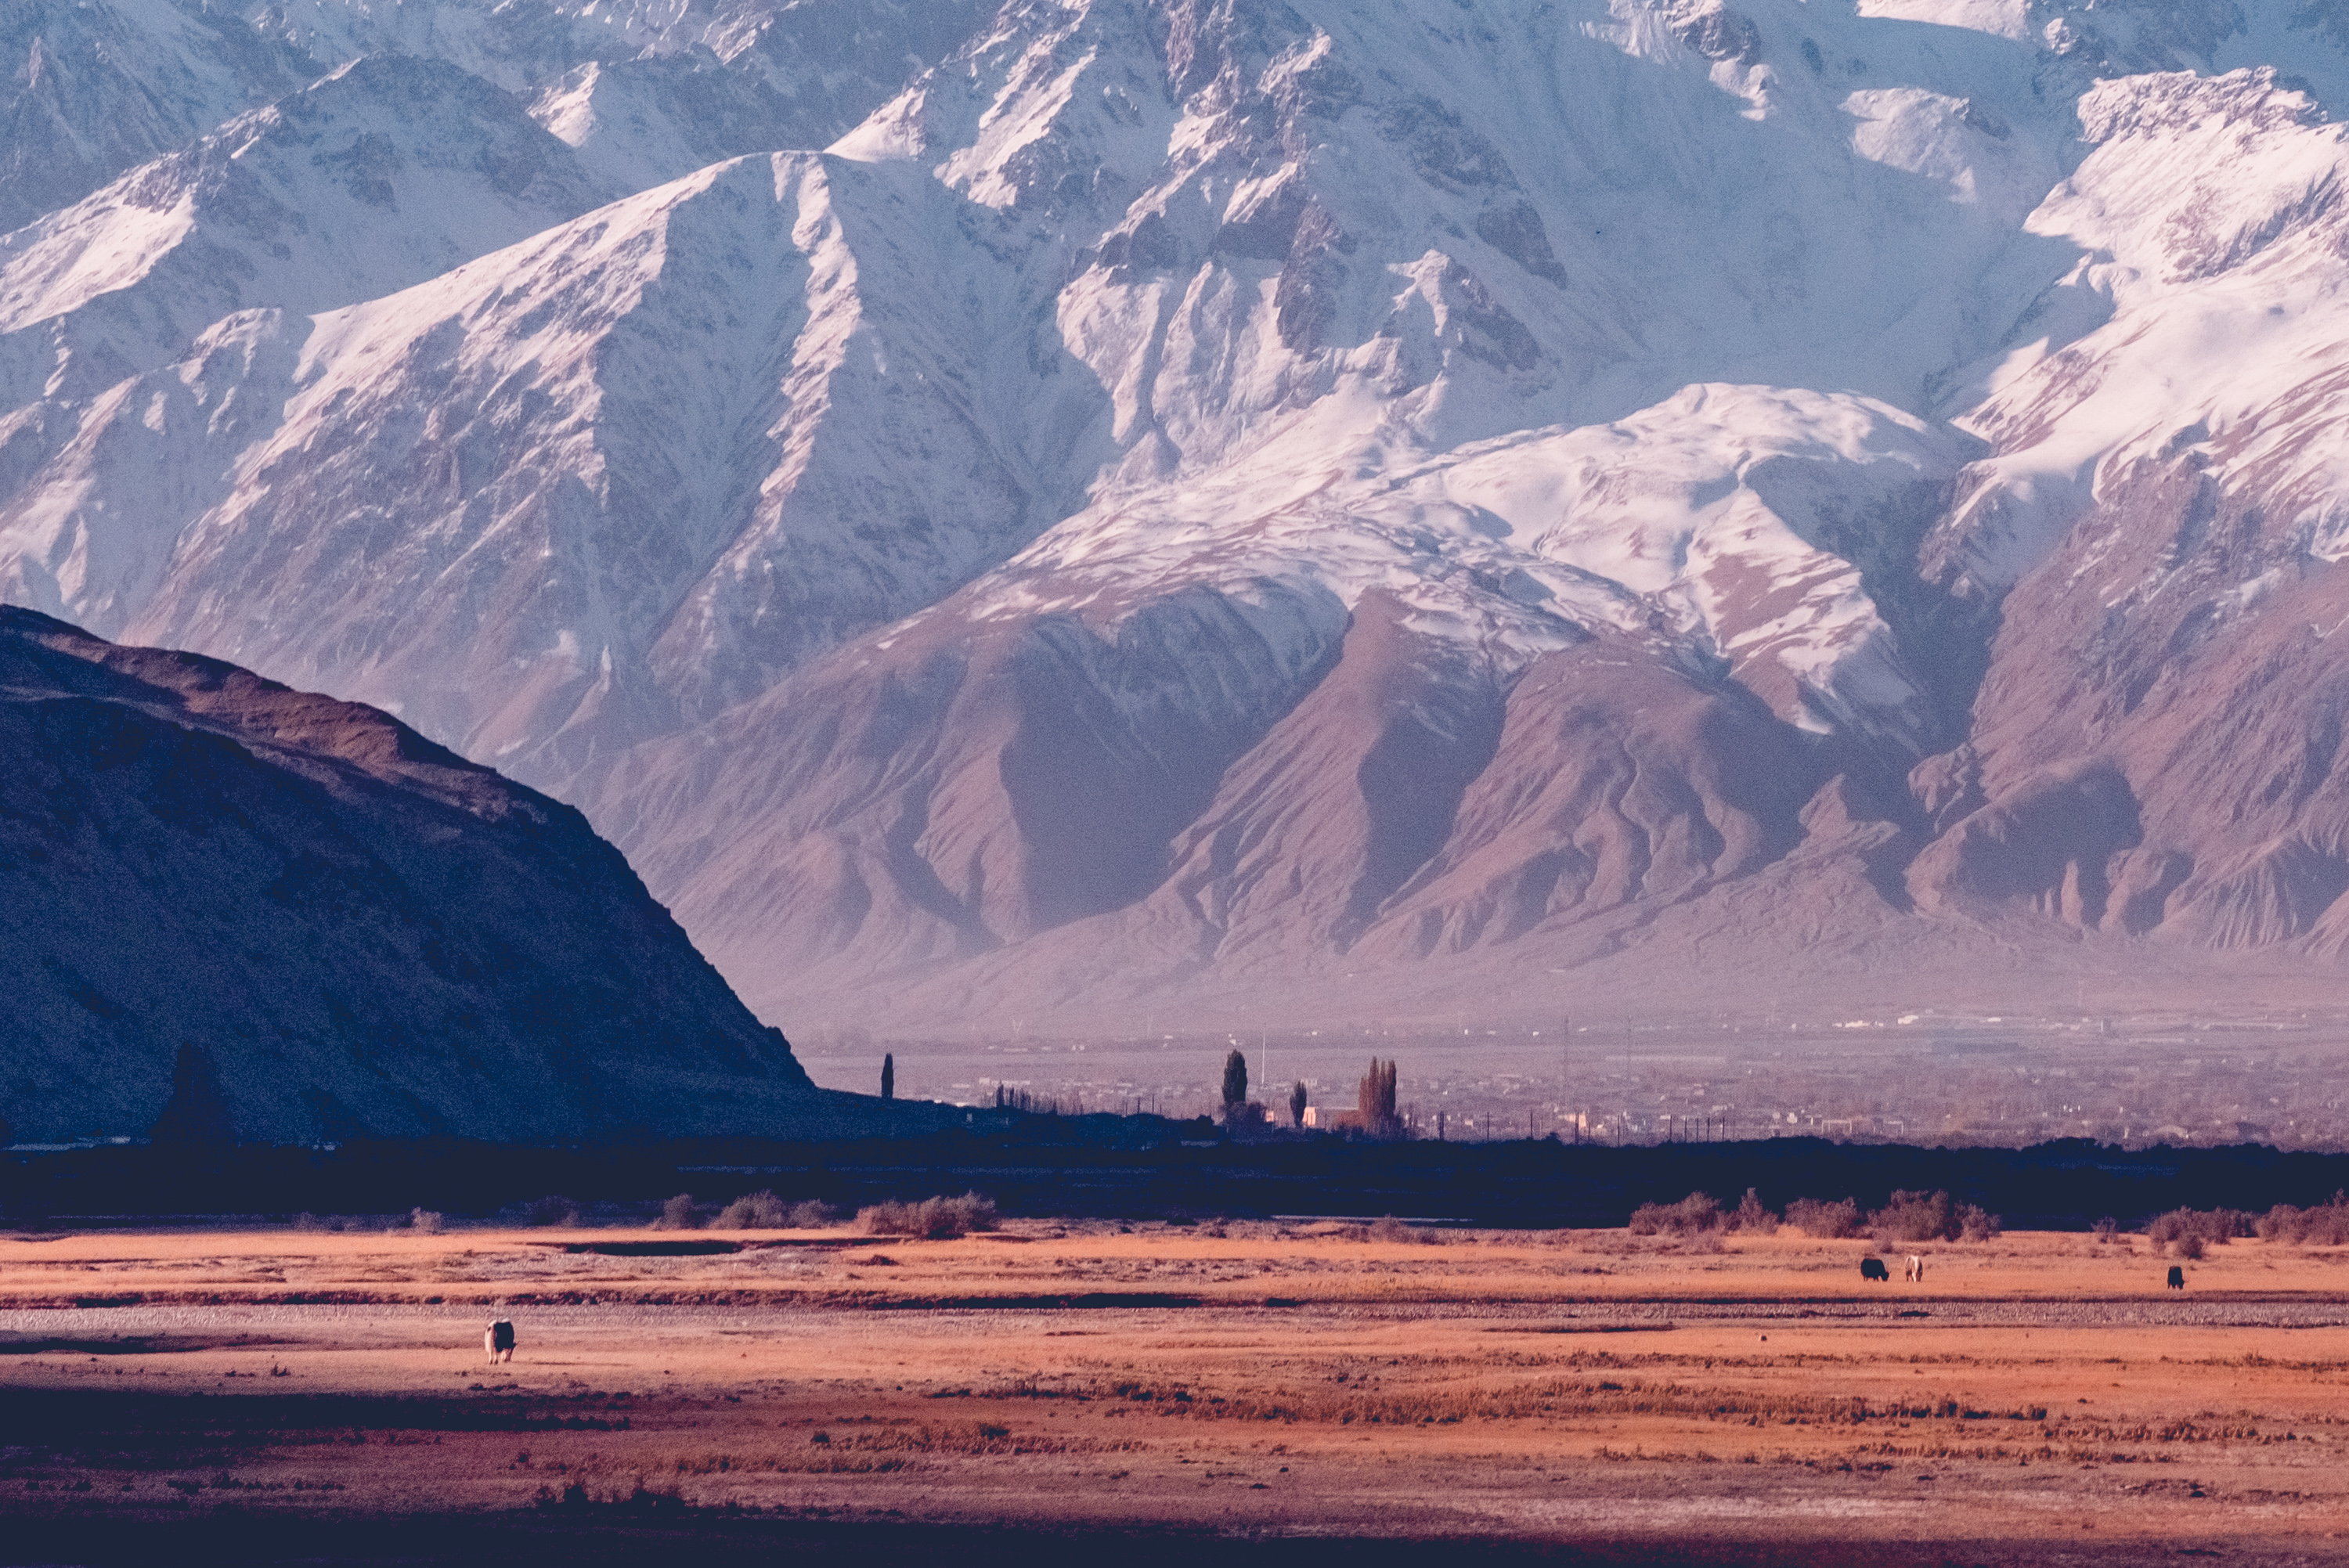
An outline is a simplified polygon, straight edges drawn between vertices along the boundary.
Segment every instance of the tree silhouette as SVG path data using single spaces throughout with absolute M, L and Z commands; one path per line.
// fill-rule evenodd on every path
M 1397 1068 L 1393 1060 L 1382 1062 L 1373 1056 L 1369 1070 L 1358 1084 L 1358 1112 L 1362 1130 L 1374 1136 L 1392 1136 L 1400 1127 L 1396 1110 Z
M 1301 1129 L 1308 1104 L 1308 1092 L 1306 1087 L 1301 1080 L 1295 1082 L 1289 1097 L 1289 1106 L 1293 1126 Z
M 894 1054 L 885 1052 L 881 1075 L 881 1098 L 885 1101 L 894 1099 L 895 1082 Z
M 173 1069 L 171 1097 L 149 1134 L 154 1143 L 182 1146 L 217 1146 L 235 1143 L 233 1119 L 210 1055 L 194 1042 L 182 1042 Z
M 1236 1047 L 1230 1052 L 1224 1068 L 1222 1088 L 1222 1102 L 1226 1109 L 1247 1102 L 1248 1084 L 1247 1068 L 1244 1053 Z

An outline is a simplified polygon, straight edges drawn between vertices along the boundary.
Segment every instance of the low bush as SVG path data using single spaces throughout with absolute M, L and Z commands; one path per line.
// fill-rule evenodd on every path
M 661 1215 L 652 1228 L 662 1230 L 688 1230 L 699 1227 L 700 1219 L 690 1194 L 680 1192 L 664 1202 Z
M 2224 1244 L 2233 1239 L 2256 1234 L 2256 1221 L 2248 1212 L 2225 1209 L 2199 1212 L 2181 1208 L 2160 1215 L 2147 1222 L 2142 1231 L 2158 1247 L 2174 1245 L 2190 1238 L 2203 1246 Z M 2200 1256 L 2199 1251 L 2180 1255 Z
M 1869 1215 L 1868 1227 L 1879 1241 L 1897 1243 L 1955 1239 L 1960 1233 L 1958 1216 L 1947 1191 L 1938 1191 L 1930 1194 L 1920 1191 L 1897 1191 L 1892 1193 L 1887 1206 Z
M 2255 1232 L 2261 1239 L 2305 1246 L 2338 1246 L 2349 1244 L 2349 1193 L 2337 1192 L 2328 1203 L 2305 1209 L 2280 1203 L 2255 1222 Z
M 722 1208 L 711 1224 L 717 1229 L 823 1229 L 835 1222 L 839 1214 L 830 1206 L 815 1200 L 787 1203 L 770 1190 L 739 1197 Z
M 1649 1235 L 1666 1233 L 1677 1236 L 1688 1236 L 1719 1229 L 1723 1222 L 1718 1202 L 1699 1191 L 1672 1204 L 1644 1203 L 1635 1210 L 1629 1222 L 1633 1234 Z
M 409 1220 L 409 1227 L 418 1233 L 434 1234 L 441 1233 L 445 1228 L 445 1218 L 441 1213 L 416 1207 L 411 1209 Z
M 330 1228 L 327 1221 L 312 1212 L 303 1212 L 292 1216 L 291 1227 L 298 1232 L 325 1232 Z
M 2001 1216 L 1989 1213 L 1978 1205 L 1969 1203 L 1960 1207 L 1957 1217 L 1960 1239 L 1970 1242 L 1980 1242 L 1994 1238 L 2002 1232 L 2002 1220 Z
M 1736 1232 L 1766 1235 L 1775 1233 L 1780 1225 L 1780 1218 L 1761 1202 L 1755 1189 L 1749 1187 L 1737 1209 L 1726 1217 L 1726 1227 Z
M 723 1207 L 711 1223 L 714 1228 L 724 1230 L 780 1229 L 788 1227 L 791 1209 L 770 1190 L 736 1198 Z
M 1843 1239 L 1857 1234 L 1860 1230 L 1860 1211 L 1855 1200 L 1847 1199 L 1835 1202 L 1802 1198 L 1788 1203 L 1784 1222 L 1815 1239 Z
M 2096 1221 L 2092 1230 L 2098 1245 L 2113 1244 L 2117 1239 L 2119 1231 L 2117 1219 L 2108 1216 Z
M 523 1220 L 529 1226 L 545 1228 L 574 1228 L 580 1223 L 581 1212 L 577 1203 L 568 1198 L 557 1195 L 547 1195 L 530 1202 L 523 1206 Z
M 972 1191 L 958 1197 L 936 1197 L 911 1203 L 893 1200 L 860 1210 L 856 1217 L 857 1228 L 865 1234 L 949 1239 L 973 1232 L 993 1231 L 999 1219 L 993 1200 Z
M 1445 1238 L 1435 1231 L 1405 1223 L 1389 1213 L 1363 1228 L 1361 1239 L 1367 1242 L 1426 1244 L 1443 1244 Z

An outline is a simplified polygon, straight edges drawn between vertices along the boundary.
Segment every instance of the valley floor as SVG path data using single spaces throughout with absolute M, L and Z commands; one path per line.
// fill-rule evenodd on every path
M 1113 1226 L 1016 1222 L 1004 1234 L 934 1243 L 807 1233 L 498 1232 L 81 1233 L 0 1243 L 0 1562 L 189 1559 L 450 1562 L 558 1553 L 572 1561 L 770 1558 L 795 1548 L 976 1561 L 1276 1555 L 1293 1563 L 1399 1549 L 1364 1542 L 1472 1541 L 1505 1560 L 1777 1562 L 2138 1562 L 2182 1553 L 2272 1563 L 2349 1558 L 2349 1257 L 2243 1241 L 2214 1251 L 2174 1294 L 2145 1243 L 2037 1233 L 1930 1248 L 1925 1282 L 1862 1283 L 1864 1244 L 1780 1237 L 1676 1242 L 1615 1232 L 1440 1233 L 1443 1244 L 1376 1241 L 1338 1223 Z M 565 1250 L 686 1240 L 741 1243 L 733 1253 L 667 1257 Z M 515 1360 L 486 1366 L 481 1328 L 494 1315 L 517 1324 Z

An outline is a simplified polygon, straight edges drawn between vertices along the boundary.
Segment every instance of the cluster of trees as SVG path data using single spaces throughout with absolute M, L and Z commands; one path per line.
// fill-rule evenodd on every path
M 1222 1119 L 1227 1127 L 1262 1125 L 1269 1119 L 1264 1105 L 1248 1099 L 1249 1076 L 1245 1053 L 1236 1047 L 1228 1054 L 1224 1067 L 1221 1088 Z M 1303 1080 L 1295 1081 L 1287 1097 L 1289 1123 L 1292 1128 L 1302 1130 L 1309 1103 L 1309 1090 Z
M 1397 1063 L 1392 1059 L 1382 1062 L 1373 1056 L 1368 1071 L 1358 1084 L 1358 1113 L 1362 1132 L 1371 1137 L 1388 1138 L 1399 1136 L 1404 1129 L 1397 1110 Z
M 1770 1211 L 1752 1187 L 1734 1209 L 1724 1209 L 1719 1201 L 1699 1191 L 1673 1204 L 1646 1203 L 1634 1212 L 1630 1222 L 1634 1234 L 1686 1236 L 1718 1231 L 1775 1234 L 1784 1224 L 1819 1239 L 1839 1239 L 1866 1234 L 1886 1243 L 1986 1239 L 2000 1233 L 2001 1220 L 1974 1204 L 1953 1202 L 1947 1191 L 1894 1191 L 1886 1206 L 1864 1216 L 1855 1199 L 1829 1202 L 1800 1197 L 1788 1204 L 1783 1216 Z

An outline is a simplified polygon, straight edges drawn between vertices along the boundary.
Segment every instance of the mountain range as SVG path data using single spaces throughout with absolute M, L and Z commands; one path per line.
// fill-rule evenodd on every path
M 925 1033 L 1095 1027 L 1140 1014 L 1259 1024 L 1874 1006 L 2033 1006 L 2323 995 L 2349 943 L 2349 666 L 2328 653 L 2348 592 L 2349 9 L 2328 0 L 26 0 L 0 35 L 0 597 L 105 637 L 191 651 L 385 711 L 438 744 L 580 808 L 761 1017 Z

